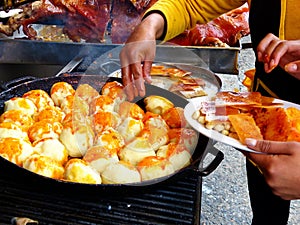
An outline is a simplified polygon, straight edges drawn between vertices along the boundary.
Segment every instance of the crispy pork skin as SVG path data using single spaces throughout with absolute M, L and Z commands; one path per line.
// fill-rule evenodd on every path
M 249 13 L 249 9 L 247 5 L 243 5 L 243 6 L 227 13 L 222 15 L 206 24 L 197 24 L 196 27 L 186 31 L 168 42 L 173 43 L 180 45 L 191 46 L 205 46 L 224 47 L 235 46 L 240 38 L 249 34 L 250 32 L 248 22 Z

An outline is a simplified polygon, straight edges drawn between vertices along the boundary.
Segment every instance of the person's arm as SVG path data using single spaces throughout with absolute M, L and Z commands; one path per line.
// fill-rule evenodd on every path
M 183 0 L 159 0 L 146 12 L 142 21 L 131 34 L 120 54 L 120 58 L 122 69 L 122 78 L 129 101 L 138 95 L 143 96 L 145 95 L 145 90 L 144 81 L 150 82 L 150 72 L 152 63 L 155 57 L 156 40 L 161 40 L 166 41 L 176 36 L 199 23 L 206 23 L 211 20 L 224 13 L 243 5 L 247 1 L 241 0 L 230 0 L 226 1 L 220 0 L 193 0 L 189 1 Z
M 275 67 L 279 65 L 281 67 L 286 71 L 300 80 L 300 40 L 291 40 L 289 41 L 285 40 L 281 40 L 274 35 L 270 33 L 258 44 L 257 51 L 258 61 L 264 62 L 265 71 L 268 73 L 272 71 Z
M 263 152 L 268 154 L 245 153 L 246 157 L 251 161 L 258 166 L 264 176 L 266 181 L 271 188 L 274 194 L 279 196 L 282 198 L 287 200 L 300 199 L 300 142 L 286 142 L 264 141 L 260 141 L 252 139 L 246 139 L 247 146 L 252 149 Z
M 165 21 L 162 15 L 154 13 L 149 15 L 136 27 L 134 31 L 128 39 L 125 45 L 122 49 L 120 53 L 120 57 L 122 77 L 122 81 L 125 87 L 126 92 L 129 100 L 131 100 L 138 95 L 143 96 L 145 95 L 145 90 L 144 81 L 151 83 L 150 72 L 153 61 L 155 57 L 156 43 L 156 39 L 159 39 L 162 35 L 164 31 Z

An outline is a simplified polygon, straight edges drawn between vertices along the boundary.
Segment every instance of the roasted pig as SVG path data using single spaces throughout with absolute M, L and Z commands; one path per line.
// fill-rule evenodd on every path
M 224 47 L 235 46 L 240 38 L 249 34 L 250 32 L 248 22 L 249 13 L 249 9 L 247 5 L 243 5 L 242 7 L 238 8 L 220 16 L 206 24 L 197 24 L 196 27 L 186 31 L 168 42 L 173 43 L 180 45 L 189 46 L 205 46 Z

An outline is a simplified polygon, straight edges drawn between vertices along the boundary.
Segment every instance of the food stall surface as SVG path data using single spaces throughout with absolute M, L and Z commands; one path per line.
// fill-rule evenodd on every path
M 184 201 L 187 205 L 185 212 L 181 212 L 181 219 L 168 221 L 164 218 L 167 224 L 189 224 L 194 221 L 198 221 L 197 215 L 200 215 L 194 210 L 201 210 L 200 224 L 202 225 L 219 224 L 234 224 L 238 225 L 243 224 L 251 224 L 251 210 L 248 195 L 244 156 L 239 152 L 231 147 L 216 142 L 216 147 L 224 153 L 225 158 L 221 164 L 212 174 L 202 179 L 202 197 L 199 197 L 199 182 L 193 177 L 188 177 L 178 182 L 178 187 L 183 189 L 179 190 L 180 196 L 187 197 Z M 241 89 L 240 81 L 242 80 L 244 71 L 253 68 L 254 64 L 253 52 L 249 49 L 241 49 L 239 56 L 239 74 L 218 74 L 222 81 L 222 90 L 236 90 Z M 102 207 L 101 210 L 107 214 L 101 215 L 104 217 L 111 214 L 115 214 L 121 217 L 129 209 L 133 209 L 136 204 L 119 203 L 115 201 L 111 202 L 106 199 L 97 199 L 105 205 L 100 206 L 90 202 L 90 208 L 84 208 L 83 211 L 88 213 L 94 210 L 100 210 L 96 207 Z M 163 204 L 162 199 L 168 202 L 176 202 L 171 206 L 180 209 L 180 205 L 177 199 L 178 193 L 171 187 L 166 187 L 167 191 L 162 189 L 154 203 Z M 57 216 L 57 210 L 56 203 L 63 203 L 59 194 L 55 195 L 56 202 L 52 202 L 43 196 L 39 195 L 39 193 L 27 193 L 25 188 L 23 192 L 28 194 L 28 200 L 31 196 L 36 199 L 28 202 L 35 204 L 43 201 L 51 207 L 47 210 L 52 210 L 53 215 Z M 13 206 L 15 202 L 20 201 L 18 187 L 6 189 L 5 184 L 0 184 L 0 191 L 7 190 L 7 198 L 3 198 L 8 202 L 1 206 L 2 210 Z M 291 207 L 291 213 L 289 221 L 289 225 L 295 225 L 300 223 L 300 215 L 297 213 L 300 209 L 300 205 L 299 201 L 293 201 Z M 136 224 L 140 223 L 137 214 L 147 216 L 147 213 L 140 211 L 148 209 L 138 207 L 137 211 L 124 221 L 132 224 Z M 65 216 L 71 215 L 69 210 L 73 207 L 77 207 L 80 213 L 82 204 L 79 199 L 76 205 L 69 205 L 72 201 L 67 201 L 68 204 L 61 206 L 68 211 Z M 149 197 L 153 197 L 153 193 L 150 192 L 143 195 L 143 199 L 130 198 L 130 202 L 149 202 Z M 31 204 L 22 209 L 16 207 L 10 216 L 15 212 L 25 212 L 33 206 Z M 90 213 L 85 215 L 79 213 L 75 216 L 80 219 L 93 218 Z M 163 213 L 157 212 L 157 218 L 154 218 L 153 224 L 158 224 L 157 220 L 160 216 L 164 217 Z M 200 204 L 195 204 L 196 198 L 201 201 L 201 209 L 197 208 Z M 54 68 L 52 73 L 59 71 L 61 64 L 58 68 Z M 10 219 L 5 215 L 0 215 L 1 219 Z M 42 214 L 46 210 L 41 208 L 41 212 L 36 212 L 36 214 Z M 113 207 L 117 205 L 121 205 L 120 210 Z M 113 224 L 109 217 L 107 224 Z M 172 212 L 164 207 L 163 211 Z M 184 215 L 184 213 L 189 213 L 194 215 Z M 188 188 L 184 187 L 187 185 L 185 182 L 189 183 Z M 249 41 L 248 36 L 245 41 Z M 25 216 L 19 214 L 15 216 Z M 58 213 L 63 214 L 60 210 Z

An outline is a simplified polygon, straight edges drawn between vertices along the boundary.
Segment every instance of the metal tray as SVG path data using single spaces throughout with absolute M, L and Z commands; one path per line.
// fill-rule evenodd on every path
M 83 72 L 87 70 L 96 59 L 115 48 L 121 48 L 123 45 L 113 44 L 106 44 L 63 42 L 51 42 L 15 39 L 0 38 L 0 66 L 1 80 L 6 80 L 27 75 L 39 77 L 46 77 L 51 76 L 57 72 L 76 56 L 81 55 L 84 59 L 78 68 L 79 72 Z M 207 47 L 175 46 L 167 45 L 157 45 L 156 61 L 161 62 L 169 62 L 173 63 L 177 61 L 184 64 L 198 65 L 204 62 L 208 69 L 216 73 L 234 74 L 238 74 L 238 67 L 237 62 L 240 46 L 227 48 Z M 180 49 L 190 50 L 182 54 L 177 54 Z M 119 56 L 116 55 L 111 58 L 117 61 Z M 199 63 L 199 58 L 203 59 Z

